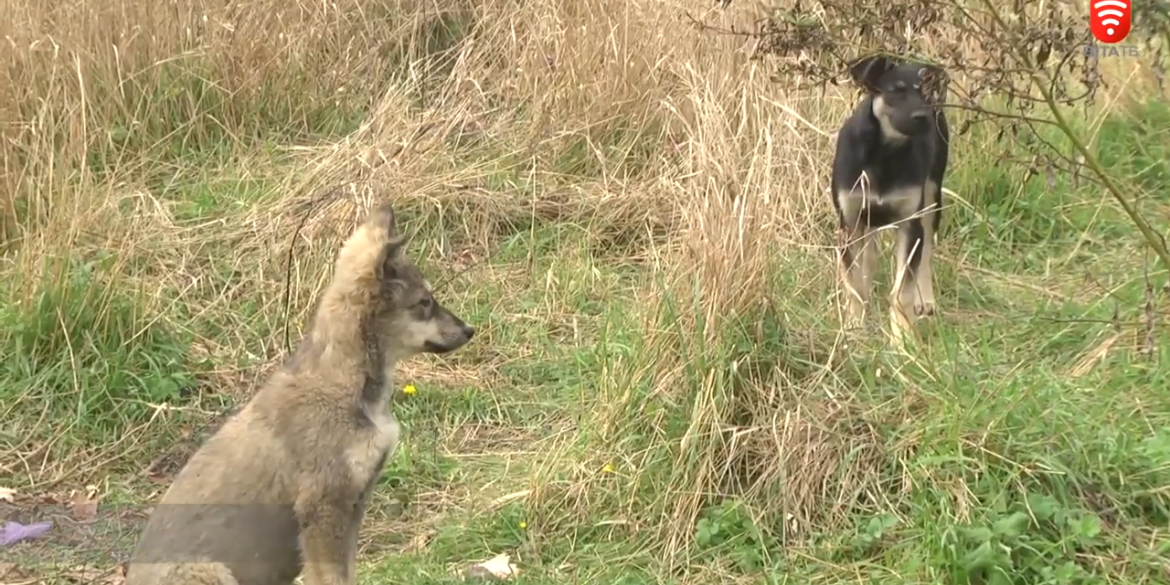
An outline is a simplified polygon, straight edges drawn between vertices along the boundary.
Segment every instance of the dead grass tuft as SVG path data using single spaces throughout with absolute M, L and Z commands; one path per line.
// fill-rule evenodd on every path
M 768 336 L 785 336 L 784 330 L 751 332 L 756 349 L 743 352 L 744 326 L 774 313 L 778 292 L 767 277 L 775 272 L 776 258 L 820 256 L 831 258 L 830 250 L 809 254 L 807 245 L 824 239 L 814 213 L 823 213 L 823 172 L 793 172 L 793 166 L 818 165 L 829 157 L 826 143 L 804 128 L 797 130 L 783 111 L 769 107 L 769 103 L 790 101 L 748 68 L 744 76 L 693 74 L 687 99 L 677 106 L 690 139 L 685 145 L 680 179 L 670 185 L 683 209 L 684 223 L 677 236 L 684 244 L 669 259 L 678 272 L 671 298 L 686 305 L 694 298 L 695 311 L 680 311 L 671 333 L 696 344 L 675 355 L 665 354 L 658 372 L 686 371 L 686 362 L 703 355 L 712 369 L 691 371 L 686 381 L 664 376 L 661 391 L 677 393 L 680 382 L 691 390 L 690 426 L 677 450 L 679 472 L 662 498 L 669 503 L 665 540 L 672 555 L 688 548 L 699 512 L 717 501 L 715 494 L 740 498 L 771 517 L 771 526 L 786 526 L 793 538 L 814 524 L 822 527 L 844 517 L 858 491 L 874 490 L 880 456 L 873 435 L 849 397 L 833 400 L 817 390 L 816 379 L 794 381 L 780 373 L 782 357 L 759 355 L 785 342 Z M 805 109 L 804 117 L 818 121 L 834 110 Z M 670 344 L 652 335 L 645 341 L 650 346 Z M 720 364 L 730 357 L 730 371 L 719 372 Z

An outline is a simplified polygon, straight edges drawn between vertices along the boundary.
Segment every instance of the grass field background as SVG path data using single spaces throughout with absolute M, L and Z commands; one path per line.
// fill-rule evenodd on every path
M 1115 202 L 1090 183 L 1057 174 L 1024 180 L 1024 169 L 996 160 L 1017 146 L 983 126 L 954 141 L 946 187 L 952 191 L 934 268 L 941 315 L 911 354 L 894 351 L 882 331 L 890 268 L 883 269 L 868 332 L 841 332 L 833 263 L 834 221 L 826 191 L 834 131 L 857 97 L 848 86 L 799 92 L 769 78 L 768 62 L 749 61 L 743 38 L 703 36 L 684 13 L 728 26 L 760 15 L 748 6 L 719 11 L 700 1 L 437 0 L 413 2 L 65 1 L 0 0 L 3 248 L 0 283 L 0 482 L 19 494 L 6 513 L 30 521 L 45 508 L 70 516 L 69 493 L 93 486 L 99 512 L 59 521 L 45 539 L 0 549 L 0 566 L 31 579 L 99 578 L 130 550 L 141 514 L 197 443 L 277 364 L 300 335 L 339 244 L 373 200 L 392 196 L 417 257 L 444 302 L 479 330 L 473 342 L 450 357 L 422 357 L 400 365 L 398 383 L 418 388 L 394 405 L 406 431 L 363 529 L 361 582 L 453 583 L 452 570 L 506 551 L 522 570 L 518 583 L 887 583 L 1144 584 L 1170 581 L 1170 384 L 1163 324 L 1166 275 Z M 1091 111 L 1073 116 L 1078 131 L 1162 233 L 1170 216 L 1170 104 L 1140 61 L 1117 59 L 1105 64 L 1112 82 Z

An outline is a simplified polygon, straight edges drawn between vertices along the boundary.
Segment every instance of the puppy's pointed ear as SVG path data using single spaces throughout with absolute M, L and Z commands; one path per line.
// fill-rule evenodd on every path
M 379 282 L 387 282 L 398 278 L 398 272 L 397 268 L 406 243 L 406 238 L 403 236 L 394 236 L 383 246 L 379 254 L 375 268 L 375 275 Z
M 868 91 L 879 92 L 878 82 L 883 74 L 891 68 L 893 64 L 885 55 L 875 55 L 860 59 L 849 67 L 849 72 L 851 77 L 854 82 Z
M 396 217 L 391 203 L 383 203 L 374 209 L 370 214 L 366 222 L 371 226 L 385 231 L 388 239 L 394 239 L 398 234 L 398 229 L 396 223 Z

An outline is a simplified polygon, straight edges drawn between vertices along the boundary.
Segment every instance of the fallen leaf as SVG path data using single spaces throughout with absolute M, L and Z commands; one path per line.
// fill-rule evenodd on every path
M 14 500 L 16 492 L 14 489 L 9 488 L 0 486 L 0 501 L 12 503 Z
M 165 485 L 170 483 L 170 479 L 166 475 L 162 474 L 157 474 L 153 473 L 146 476 L 148 480 L 156 484 Z
M 52 526 L 52 522 L 49 521 L 27 525 L 23 525 L 17 522 L 10 521 L 5 523 L 2 531 L 0 531 L 0 546 L 7 546 L 24 540 L 35 539 L 45 534 Z
M 92 520 L 96 517 L 98 509 L 98 491 L 96 487 L 92 486 L 88 486 L 85 492 L 76 491 L 71 495 L 70 502 L 71 513 L 75 519 L 82 521 Z
M 107 576 L 106 583 L 110 585 L 119 585 L 126 580 L 127 568 L 127 563 L 119 563 L 111 574 Z
M 481 562 L 471 566 L 467 571 L 467 576 L 484 579 L 501 580 L 507 580 L 515 576 L 519 573 L 519 569 L 510 563 L 510 554 L 502 553 L 486 561 Z

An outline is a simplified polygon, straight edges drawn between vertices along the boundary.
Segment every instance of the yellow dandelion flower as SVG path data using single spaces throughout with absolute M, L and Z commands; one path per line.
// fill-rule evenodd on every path
M 417 390 L 415 386 L 411 384 L 407 384 L 403 389 L 403 394 L 410 396 L 416 394 Z
M 602 468 L 602 472 L 605 473 L 614 473 L 615 469 L 614 465 L 611 463 L 605 463 Z
M 518 525 L 520 529 L 526 529 L 528 525 L 527 522 L 523 521 L 520 521 Z

